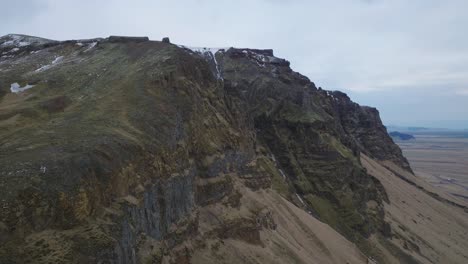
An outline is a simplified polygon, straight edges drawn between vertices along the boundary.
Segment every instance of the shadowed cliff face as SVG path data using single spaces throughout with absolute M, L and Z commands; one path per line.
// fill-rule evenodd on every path
M 344 130 L 347 134 L 351 135 L 357 146 L 363 153 L 379 160 L 386 160 L 391 161 L 410 172 L 412 171 L 407 160 L 402 154 L 401 149 L 396 145 L 388 134 L 386 129 L 383 125 L 377 109 L 372 107 L 361 106 L 351 101 L 347 95 L 339 91 L 335 91 L 330 94 L 334 97 L 336 102 L 335 106 L 339 120 L 340 120 Z
M 365 246 L 365 238 L 373 233 L 383 231 L 387 226 L 383 220 L 382 202 L 386 199 L 386 194 L 379 182 L 367 174 L 360 164 L 358 157 L 360 151 L 377 153 L 383 159 L 387 154 L 380 154 L 379 150 L 386 151 L 385 147 L 367 149 L 374 146 L 371 141 L 374 134 L 373 130 L 383 128 L 379 117 L 347 99 L 337 98 L 331 93 L 319 90 L 305 77 L 291 70 L 287 61 L 272 58 L 272 54 L 260 53 L 253 50 L 230 49 L 225 53 L 219 55 L 223 71 L 224 89 L 229 96 L 230 106 L 248 127 L 254 127 L 257 140 L 257 148 L 261 148 L 267 155 L 272 155 L 285 175 L 289 191 L 286 195 L 298 205 L 337 229 L 349 239 Z M 351 130 L 352 125 L 358 126 L 366 122 L 366 126 Z M 398 157 L 404 159 L 400 152 Z M 373 142 L 377 145 L 382 142 Z M 355 117 L 357 121 L 353 123 Z
M 344 93 L 320 90 L 305 77 L 291 70 L 288 61 L 274 57 L 272 50 L 227 49 L 216 52 L 193 50 L 162 42 L 100 39 L 59 42 L 21 36 L 1 37 L 0 78 L 0 197 L 0 263 L 91 262 L 132 263 L 171 261 L 186 263 L 209 244 L 215 249 L 217 241 L 235 241 L 268 248 L 263 232 L 274 232 L 278 224 L 263 197 L 270 191 L 277 193 L 315 217 L 328 224 L 358 246 L 366 255 L 384 259 L 371 245 L 370 235 L 389 236 L 391 229 L 384 219 L 383 203 L 389 201 L 382 185 L 363 168 L 359 157 L 361 152 L 378 160 L 389 160 L 410 171 L 408 163 L 386 132 L 375 109 L 354 104 Z M 290 253 L 282 253 L 285 261 L 310 262 L 291 249 Z

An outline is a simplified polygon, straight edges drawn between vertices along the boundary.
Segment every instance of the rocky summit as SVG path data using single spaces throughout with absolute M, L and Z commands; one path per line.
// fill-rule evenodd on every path
M 318 88 L 308 78 L 292 70 L 287 60 L 275 57 L 273 51 L 242 48 L 197 48 L 171 44 L 168 38 L 163 41 L 151 41 L 144 37 L 115 36 L 83 40 L 56 41 L 30 36 L 12 34 L 0 38 L 0 263 L 468 263 L 468 219 L 466 203 L 444 196 L 413 175 L 409 164 L 382 124 L 377 109 L 356 104 L 345 93 Z

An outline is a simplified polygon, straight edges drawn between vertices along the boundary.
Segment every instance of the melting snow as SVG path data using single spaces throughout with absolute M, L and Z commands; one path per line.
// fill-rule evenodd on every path
M 52 62 L 52 64 L 55 64 L 59 62 L 63 59 L 63 56 L 58 56 L 60 57 L 56 57 Z
M 211 48 L 201 47 L 197 47 L 181 46 L 182 48 L 186 48 L 192 50 L 193 52 L 200 53 L 204 54 L 205 53 L 209 52 L 213 54 L 213 55 L 217 53 L 218 51 L 222 49 L 226 50 L 226 48 Z
M 53 65 L 58 63 L 63 60 L 63 56 L 58 56 L 60 57 L 56 57 L 51 63 L 51 64 L 46 65 L 42 66 L 39 68 L 35 70 L 35 72 L 39 72 L 47 70 L 53 66 Z
M 17 83 L 12 83 L 10 89 L 12 93 L 17 93 L 22 92 L 31 88 L 35 86 L 34 85 L 30 85 L 28 84 L 23 87 L 22 87 Z
M 2 55 L 3 55 L 16 52 L 19 51 L 19 48 L 13 48 L 10 50 L 2 53 Z
M 229 48 L 216 48 L 196 47 L 192 47 L 180 45 L 179 47 L 183 48 L 188 49 L 194 52 L 205 56 L 209 56 L 213 61 L 214 62 L 217 73 L 217 77 L 218 79 L 222 79 L 218 63 L 215 55 L 218 51 L 222 50 L 226 50 Z
M 279 170 L 280 174 L 282 175 L 284 179 L 286 179 L 286 175 L 284 173 L 280 168 Z
M 18 44 L 19 47 L 27 46 L 31 44 L 31 43 L 24 41 L 20 41 Z
M 87 48 L 87 49 L 83 51 L 86 52 L 87 52 L 92 49 L 97 45 L 97 42 L 92 42 Z
M 211 53 L 211 55 L 213 58 L 215 65 L 215 66 L 217 73 L 217 79 L 222 79 L 219 67 L 217 62 L 216 55 L 215 57 L 216 51 L 215 53 Z
M 265 67 L 265 64 L 279 59 L 273 56 L 269 56 L 257 53 L 253 51 L 249 50 L 242 50 L 243 53 L 253 58 L 255 58 L 254 59 L 258 66 L 263 67 Z
M 22 47 L 31 45 L 32 44 L 24 39 L 26 38 L 18 35 L 6 35 L 12 39 L 13 40 L 6 41 L 0 46 L 11 46 Z
M 326 91 L 326 95 L 332 98 L 333 100 L 338 101 L 340 100 L 331 93 L 332 92 Z
M 300 195 L 296 193 L 297 198 L 298 198 L 303 205 L 306 206 L 303 200 L 300 196 Z
M 7 47 L 21 47 L 33 45 L 37 45 L 44 44 L 49 42 L 53 42 L 52 40 L 44 39 L 36 37 L 31 36 L 21 35 L 10 34 L 1 38 L 0 41 L 3 39 L 8 40 L 3 42 L 0 46 Z
M 4 42 L 1 46 L 11 46 L 15 44 L 16 43 L 12 40 Z
M 275 162 L 276 164 L 276 159 L 274 155 L 271 155 L 271 160 Z

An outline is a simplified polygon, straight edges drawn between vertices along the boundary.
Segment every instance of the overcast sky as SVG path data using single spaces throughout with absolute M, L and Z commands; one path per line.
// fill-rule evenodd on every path
M 19 33 L 61 40 L 119 35 L 147 36 L 156 40 L 168 35 L 172 42 L 191 46 L 273 48 L 276 56 L 290 60 L 293 70 L 300 72 L 325 89 L 345 91 L 358 103 L 374 106 L 380 110 L 383 120 L 386 124 L 461 128 L 468 128 L 468 0 L 462 0 L 315 0 L 179 0 L 160 1 L 156 0 L 98 0 L 1 0 L 0 35 Z

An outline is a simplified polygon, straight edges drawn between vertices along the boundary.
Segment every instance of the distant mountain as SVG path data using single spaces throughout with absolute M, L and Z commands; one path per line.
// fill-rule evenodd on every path
M 447 130 L 443 128 L 430 128 L 426 127 L 410 126 L 409 126 L 389 125 L 385 127 L 388 129 L 386 130 L 390 132 L 393 131 L 422 131 L 435 130 L 433 129 L 440 130 Z
M 408 130 L 413 131 L 429 130 L 431 128 L 421 127 L 408 127 Z
M 386 126 L 387 130 L 388 131 L 419 132 L 437 132 L 460 131 L 464 131 L 468 130 L 468 128 L 464 128 L 463 126 L 463 122 L 457 127 L 453 125 L 449 126 L 441 126 L 443 125 L 438 126 L 434 125 L 435 126 L 411 126 L 395 125 L 391 124 Z
M 394 131 L 389 133 L 390 136 L 395 139 L 395 138 L 401 140 L 406 140 L 415 139 L 415 137 L 413 135 L 404 133 L 401 133 L 397 131 Z

